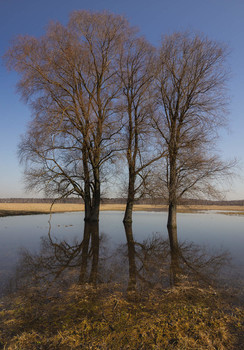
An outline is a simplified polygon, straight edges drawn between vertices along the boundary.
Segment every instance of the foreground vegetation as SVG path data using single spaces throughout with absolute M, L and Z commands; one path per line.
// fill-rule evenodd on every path
M 7 350 L 22 349 L 28 350 L 37 349 L 163 349 L 229 349 L 241 349 L 242 340 L 241 335 L 244 330 L 242 322 L 244 314 L 243 308 L 234 307 L 220 296 L 213 288 L 203 288 L 196 284 L 194 285 L 185 284 L 173 288 L 164 290 L 155 288 L 147 291 L 124 292 L 119 284 L 102 284 L 96 287 L 86 284 L 82 286 L 74 285 L 67 288 L 56 288 L 32 287 L 2 300 L 0 316 L 0 339 L 2 348 Z

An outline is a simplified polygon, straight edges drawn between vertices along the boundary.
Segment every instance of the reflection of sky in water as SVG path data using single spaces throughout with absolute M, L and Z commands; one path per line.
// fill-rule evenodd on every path
M 178 237 L 180 241 L 185 241 L 192 242 L 202 245 L 208 246 L 212 249 L 228 249 L 235 260 L 244 265 L 244 217 L 222 215 L 224 214 L 208 213 L 193 213 L 195 214 L 181 213 L 178 214 Z M 134 212 L 133 230 L 134 236 L 136 240 L 146 239 L 151 232 L 163 234 L 162 235 L 167 238 L 167 212 Z M 124 215 L 118 212 L 111 215 L 111 212 L 104 212 L 101 218 L 100 231 L 105 231 L 112 236 L 114 241 L 122 241 L 120 237 L 123 237 L 123 228 L 120 222 Z M 107 225 L 107 221 L 109 221 L 109 225 Z
M 244 217 L 223 215 L 209 212 L 210 213 L 188 214 L 178 214 L 178 236 L 180 241 L 186 241 L 209 246 L 211 251 L 222 249 L 228 249 L 234 258 L 234 261 L 244 269 Z M 38 251 L 40 243 L 40 237 L 47 235 L 49 215 L 36 215 L 34 216 L 21 216 L 0 218 L 0 273 L 14 265 L 18 258 L 18 250 L 21 248 L 26 248 L 34 251 Z M 133 231 L 136 240 L 142 240 L 148 237 L 152 232 L 161 234 L 167 238 L 167 212 L 134 212 Z M 80 242 L 83 234 L 83 213 L 74 213 L 54 214 L 52 217 L 52 236 L 56 236 L 59 239 L 65 238 L 72 241 L 75 236 Z M 100 233 L 105 233 L 110 236 L 112 243 L 125 243 L 125 237 L 124 228 L 122 222 L 123 216 L 123 212 L 101 212 L 100 221 Z

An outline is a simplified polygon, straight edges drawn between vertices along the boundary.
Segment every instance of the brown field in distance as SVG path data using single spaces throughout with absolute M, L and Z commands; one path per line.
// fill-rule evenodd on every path
M 38 213 L 38 214 L 50 212 L 50 203 L 0 203 L 0 216 L 17 215 L 31 214 Z M 222 211 L 227 211 L 231 214 L 244 214 L 244 206 L 238 206 L 204 205 L 179 205 L 178 208 L 178 212 L 192 212 L 209 210 Z M 82 204 L 58 203 L 53 205 L 52 212 L 69 212 L 84 211 L 84 205 Z M 134 211 L 163 211 L 167 210 L 167 206 L 165 205 L 138 204 L 134 206 Z M 101 204 L 101 211 L 121 211 L 125 210 L 125 204 Z

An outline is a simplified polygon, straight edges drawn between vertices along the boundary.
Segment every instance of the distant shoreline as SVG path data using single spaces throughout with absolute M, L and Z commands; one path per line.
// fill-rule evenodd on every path
M 0 217 L 24 215 L 50 214 L 50 209 L 51 203 L 0 203 Z M 178 205 L 178 212 L 183 213 L 191 213 L 205 211 L 216 211 L 224 214 L 231 215 L 244 215 L 244 207 L 242 206 L 209 205 Z M 52 209 L 52 213 L 77 212 L 84 211 L 84 204 L 58 203 L 53 205 Z M 158 212 L 167 211 L 167 205 L 136 204 L 134 207 L 134 211 L 156 211 Z M 101 204 L 100 209 L 102 211 L 125 211 L 125 204 Z

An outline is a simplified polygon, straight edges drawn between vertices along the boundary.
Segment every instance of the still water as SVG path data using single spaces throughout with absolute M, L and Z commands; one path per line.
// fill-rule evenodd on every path
M 223 251 L 229 251 L 232 258 L 232 263 L 236 268 L 240 274 L 244 276 L 244 216 L 232 216 L 211 212 L 203 212 L 201 213 L 183 213 L 178 214 L 178 237 L 180 242 L 193 242 L 205 247 L 210 252 L 217 253 Z M 40 246 L 41 237 L 47 236 L 49 228 L 49 215 L 42 215 L 38 215 L 7 217 L 0 218 L 0 284 L 2 284 L 13 272 L 18 262 L 19 254 L 22 248 L 38 253 Z M 133 218 L 133 233 L 136 241 L 142 241 L 150 236 L 154 234 L 158 234 L 167 239 L 167 231 L 166 227 L 167 217 L 167 212 L 135 212 Z M 75 238 L 80 241 L 82 240 L 84 224 L 83 219 L 83 213 L 74 213 L 52 214 L 51 229 L 52 237 L 56 237 L 58 241 L 64 239 L 72 241 Z M 110 211 L 100 213 L 100 234 L 104 234 L 107 238 L 106 243 L 113 247 L 126 242 L 125 233 L 122 222 L 123 212 Z

